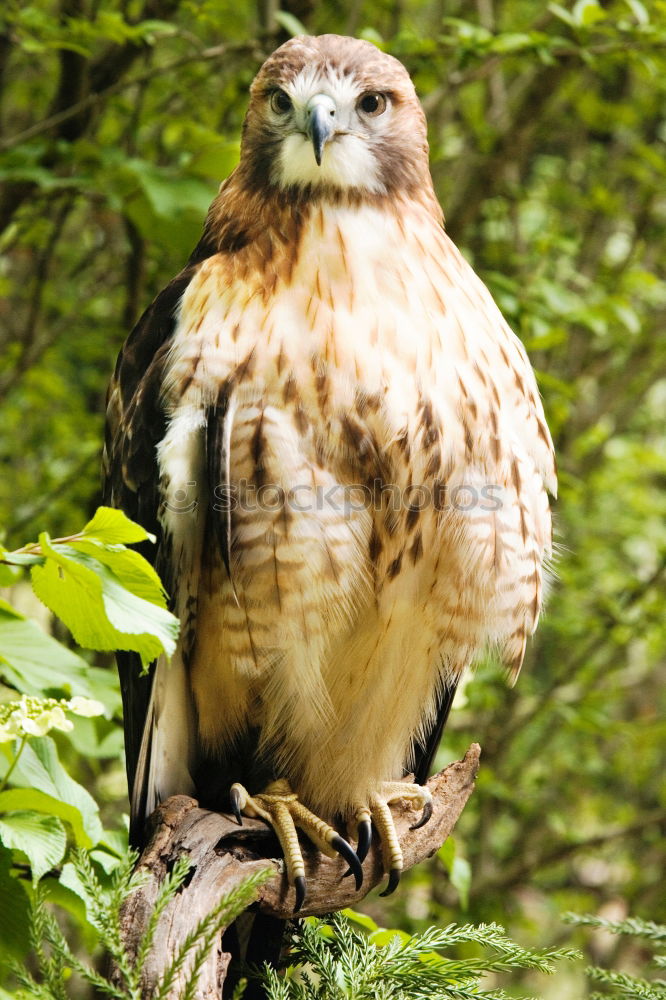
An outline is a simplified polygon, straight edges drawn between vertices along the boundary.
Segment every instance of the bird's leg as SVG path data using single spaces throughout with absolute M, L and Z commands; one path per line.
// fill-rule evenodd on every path
M 349 865 L 349 872 L 354 874 L 357 891 L 361 887 L 363 874 L 360 862 L 352 847 L 330 826 L 303 805 L 286 780 L 280 779 L 269 784 L 261 794 L 251 796 L 241 783 L 233 783 L 230 792 L 231 808 L 238 821 L 242 826 L 242 815 L 261 818 L 274 829 L 283 850 L 289 884 L 295 888 L 296 898 L 293 912 L 299 912 L 305 899 L 306 890 L 305 867 L 296 829 L 300 828 L 322 853 L 330 857 L 341 855 Z
M 386 896 L 394 892 L 398 885 L 403 867 L 403 855 L 389 806 L 400 800 L 405 800 L 416 810 L 422 810 L 421 816 L 410 829 L 415 830 L 426 824 L 432 815 L 432 795 L 427 787 L 405 781 L 383 782 L 367 804 L 358 806 L 353 814 L 357 832 L 357 855 L 361 862 L 365 859 L 371 843 L 371 820 L 374 824 L 381 841 L 384 868 L 389 876 L 387 889 L 380 895 Z

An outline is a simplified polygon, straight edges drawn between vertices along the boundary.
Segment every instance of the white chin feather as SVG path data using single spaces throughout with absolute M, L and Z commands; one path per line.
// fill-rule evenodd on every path
M 302 133 L 292 133 L 285 138 L 281 145 L 278 161 L 275 168 L 276 174 L 275 179 L 281 187 L 329 185 L 342 189 L 356 189 L 378 194 L 385 193 L 385 187 L 379 178 L 376 160 L 369 146 L 361 137 L 350 134 L 339 135 L 326 145 L 323 151 L 321 167 L 317 165 L 311 141 Z

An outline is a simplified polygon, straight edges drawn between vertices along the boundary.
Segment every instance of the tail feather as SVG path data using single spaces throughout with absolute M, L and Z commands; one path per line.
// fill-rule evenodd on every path
M 194 711 L 186 668 L 179 648 L 170 663 L 163 656 L 158 660 L 136 770 L 131 803 L 131 839 L 133 843 L 140 841 L 145 821 L 159 804 L 172 794 L 194 794 L 195 787 L 192 775 L 195 763 L 195 730 Z

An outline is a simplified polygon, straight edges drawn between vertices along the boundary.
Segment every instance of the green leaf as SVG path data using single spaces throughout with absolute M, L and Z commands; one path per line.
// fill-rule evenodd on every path
M 447 839 L 437 853 L 438 858 L 441 860 L 447 871 L 450 875 L 452 868 L 456 853 L 456 845 L 453 837 L 448 837 Z
M 437 856 L 442 862 L 449 876 L 450 882 L 459 894 L 461 909 L 466 910 L 468 906 L 471 881 L 471 868 L 468 861 L 457 854 L 456 843 L 454 837 L 449 837 L 438 851 Z
M 499 35 L 494 39 L 489 47 L 490 51 L 500 53 L 504 53 L 517 52 L 534 47 L 534 42 L 531 36 L 525 33 L 511 33 L 507 32 Z
M 0 848 L 0 966 L 6 965 L 10 961 L 23 959 L 30 949 L 30 909 L 28 897 L 20 881 L 11 875 L 12 855 L 10 850 Z
M 373 932 L 379 929 L 377 923 L 369 916 L 349 908 L 346 908 L 340 912 L 351 921 L 363 927 L 367 930 Z
M 586 27 L 592 25 L 606 17 L 606 13 L 601 6 L 598 0 L 577 0 L 573 8 L 572 13 L 575 23 Z
M 43 815 L 32 812 L 13 812 L 0 819 L 0 840 L 6 847 L 23 852 L 29 858 L 34 886 L 47 872 L 63 859 L 66 848 L 67 840 L 64 828 L 59 819 L 51 815 Z
M 408 942 L 410 935 L 406 932 L 399 929 L 392 929 L 380 928 L 370 934 L 368 940 L 370 943 L 379 947 L 383 947 L 389 944 L 397 938 L 402 943 Z
M 170 656 L 174 650 L 179 628 L 178 620 L 165 609 L 164 599 L 160 593 L 161 606 L 140 595 L 149 592 L 158 597 L 149 584 L 156 579 L 151 567 L 137 583 L 135 576 L 141 557 L 125 551 L 116 553 L 119 569 L 125 580 L 134 582 L 133 590 L 140 590 L 141 594 L 131 592 L 105 563 L 111 560 L 107 548 L 93 556 L 81 550 L 87 543 L 80 543 L 78 549 L 70 545 L 52 544 L 45 533 L 40 536 L 40 544 L 46 559 L 43 565 L 33 567 L 31 573 L 34 592 L 68 627 L 79 645 L 103 651 L 130 650 L 138 652 L 145 666 L 163 652 Z
M 120 858 L 114 854 L 110 854 L 105 850 L 94 850 L 90 852 L 90 858 L 98 864 L 107 875 L 115 871 L 122 862 Z
M 0 563 L 0 587 L 7 587 L 11 586 L 15 583 L 20 570 L 16 567 L 9 565 Z M 2 601 L 1 600 L 0 605 L 6 605 L 6 602 Z
M 43 563 L 43 557 L 42 555 L 29 552 L 14 551 L 7 554 L 5 558 L 13 565 L 18 566 L 31 566 Z
M 471 867 L 468 861 L 461 857 L 455 856 L 450 873 L 450 881 L 459 894 L 461 909 L 467 910 L 469 903 L 469 895 L 471 883 Z
M 293 37 L 301 35 L 307 35 L 308 31 L 299 19 L 287 11 L 279 10 L 275 12 L 274 17 L 278 24 Z
M 201 219 L 206 213 L 213 193 L 209 185 L 197 178 L 176 174 L 143 160 L 133 159 L 125 162 L 124 169 L 129 177 L 138 183 L 150 206 L 155 215 L 172 223 L 175 215 L 191 212 Z
M 22 619 L 24 616 L 19 612 L 10 604 L 4 599 L 0 598 L 0 614 L 6 615 L 12 618 Z
M 572 14 L 559 4 L 554 2 L 548 3 L 548 10 L 556 17 L 568 25 L 573 27 L 577 24 Z
M 125 544 L 130 544 L 146 540 L 155 541 L 155 537 L 147 532 L 143 527 L 132 521 L 121 511 L 110 507 L 100 506 L 92 519 L 86 524 L 81 533 L 84 537 L 90 537 L 106 545 Z
M 630 8 L 639 25 L 643 26 L 649 24 L 650 18 L 648 11 L 644 4 L 638 0 L 624 0 Z
M 358 37 L 373 44 L 377 47 L 383 50 L 385 47 L 386 43 L 382 35 L 378 32 L 376 28 L 372 26 L 365 26 L 359 33 Z
M 48 737 L 31 740 L 25 747 L 12 776 L 13 784 L 28 786 L 31 791 L 36 789 L 73 808 L 78 812 L 80 819 L 74 832 L 81 846 L 91 846 L 99 842 L 103 833 L 97 805 L 91 795 L 66 772 L 59 759 L 54 741 Z M 0 794 L 0 809 L 13 807 L 2 804 L 3 797 L 12 793 L 4 792 Z M 32 808 L 28 805 L 14 805 L 14 809 Z M 68 818 L 59 813 L 55 812 L 63 818 Z
M 48 876 L 41 883 L 46 889 L 49 903 L 53 903 L 65 910 L 75 919 L 84 936 L 89 932 L 86 924 L 87 920 L 86 910 L 81 899 L 67 887 L 61 884 L 59 878 Z M 91 940 L 89 944 L 85 940 L 85 945 L 91 952 L 96 944 L 96 940 Z
M 107 566 L 123 587 L 135 595 L 156 605 L 163 607 L 165 603 L 165 594 L 160 578 L 151 565 L 137 552 L 120 545 L 105 545 L 93 539 L 82 539 L 72 543 L 73 549 Z
M 80 811 L 73 806 L 63 802 L 57 798 L 35 789 L 23 788 L 11 788 L 0 792 L 0 814 L 13 811 L 28 810 L 49 815 L 57 816 L 69 825 L 76 842 L 80 847 L 90 847 L 92 842 L 85 829 Z
M 75 867 L 71 862 L 67 862 L 62 868 L 59 882 L 63 887 L 76 895 L 84 903 L 87 911 L 89 901 L 89 897 L 77 871 Z
M 188 165 L 189 171 L 201 177 L 212 178 L 218 178 L 228 175 L 239 161 L 239 143 L 235 141 L 225 141 L 214 135 L 212 140 L 193 153 L 192 158 Z
M 87 678 L 89 667 L 86 661 L 44 632 L 37 623 L 20 615 L 12 609 L 6 610 L 0 603 L 0 673 L 8 683 L 23 693 L 34 695 L 43 695 L 60 692 L 83 695 L 89 697 L 97 696 L 97 691 L 93 692 Z

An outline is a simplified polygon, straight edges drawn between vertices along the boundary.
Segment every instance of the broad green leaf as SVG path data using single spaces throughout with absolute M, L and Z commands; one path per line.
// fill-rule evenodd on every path
M 99 846 L 114 854 L 121 859 L 126 855 L 128 848 L 128 833 L 126 828 L 122 829 L 105 830 Z M 121 818 L 126 820 L 126 817 Z
M 23 693 L 35 695 L 44 695 L 60 692 L 98 698 L 97 690 L 93 691 L 88 679 L 89 666 L 86 661 L 44 632 L 36 622 L 0 607 L 0 673 L 8 683 Z
M 349 920 L 363 927 L 367 930 L 372 932 L 378 930 L 378 924 L 369 916 L 349 908 L 347 908 L 341 911 Z
M 165 609 L 124 588 L 117 577 L 103 562 L 71 546 L 60 544 L 52 545 L 46 535 L 41 534 L 40 544 L 47 559 L 43 565 L 33 567 L 31 573 L 34 592 L 67 626 L 78 643 L 84 647 L 108 651 L 120 649 L 138 651 L 145 666 L 163 652 L 173 654 L 179 627 L 178 620 Z
M 69 825 L 77 845 L 81 847 L 92 847 L 92 842 L 84 827 L 83 818 L 79 809 L 41 791 L 30 788 L 10 788 L 0 792 L 0 814 L 16 811 L 30 810 L 35 812 L 58 817 Z
M 122 545 L 105 545 L 93 539 L 82 539 L 72 543 L 71 547 L 76 551 L 84 554 L 106 566 L 118 580 L 121 585 L 139 597 L 161 607 L 165 606 L 165 593 L 160 578 L 150 563 L 137 552 Z
M 403 943 L 407 942 L 411 936 L 408 933 L 399 929 L 391 929 L 379 928 L 370 934 L 368 940 L 373 944 L 379 947 L 383 947 L 389 944 L 397 938 Z
M 58 758 L 56 747 L 52 739 L 46 737 L 30 741 L 25 747 L 12 776 L 15 785 L 21 784 L 43 792 L 76 809 L 81 817 L 81 823 L 88 840 L 87 846 L 98 843 L 103 833 L 97 805 L 91 795 L 67 773 Z M 9 793 L 0 793 L 0 804 L 4 795 Z
M 13 812 L 0 817 L 0 840 L 6 847 L 23 852 L 30 862 L 33 884 L 37 883 L 49 870 L 59 864 L 65 853 L 67 841 L 64 827 L 57 817 L 31 812 Z
M 111 874 L 118 866 L 121 862 L 121 859 L 114 854 L 111 854 L 104 850 L 94 850 L 89 853 L 91 858 L 103 869 L 106 874 Z
M 126 160 L 122 168 L 127 175 L 137 182 L 156 216 L 173 222 L 174 217 L 190 212 L 200 220 L 205 216 L 213 193 L 209 185 L 198 178 L 183 176 L 140 159 Z
M 71 862 L 67 862 L 62 868 L 59 883 L 74 894 L 86 905 L 86 910 L 89 903 L 89 898 L 85 888 L 74 866 Z
M 21 960 L 30 950 L 30 909 L 28 897 L 19 879 L 12 876 L 11 871 L 12 857 L 11 850 L 0 848 L 0 967 L 5 966 L 13 960 Z
M 68 742 L 85 758 L 112 758 L 118 761 L 122 755 L 123 745 L 123 735 L 122 728 L 116 724 L 109 721 L 100 723 L 99 719 L 71 717 L 75 727 L 67 735 Z M 105 773 L 104 782 L 106 787 L 108 777 Z M 117 709 L 119 714 L 122 705 L 118 704 Z
M 32 566 L 43 562 L 43 555 L 27 552 L 14 551 L 7 554 L 6 559 L 16 566 Z
M 130 544 L 146 540 L 154 541 L 154 536 L 150 535 L 144 528 L 132 521 L 120 510 L 104 506 L 100 506 L 92 519 L 86 524 L 81 533 L 83 537 L 90 537 L 106 545 Z
M 47 876 L 41 884 L 46 888 L 49 902 L 54 903 L 65 910 L 73 916 L 79 925 L 81 932 L 85 935 L 88 930 L 86 910 L 80 898 L 68 888 L 60 883 L 60 872 L 58 878 Z M 98 942 L 91 938 L 89 946 L 87 941 L 86 945 L 91 952 Z

